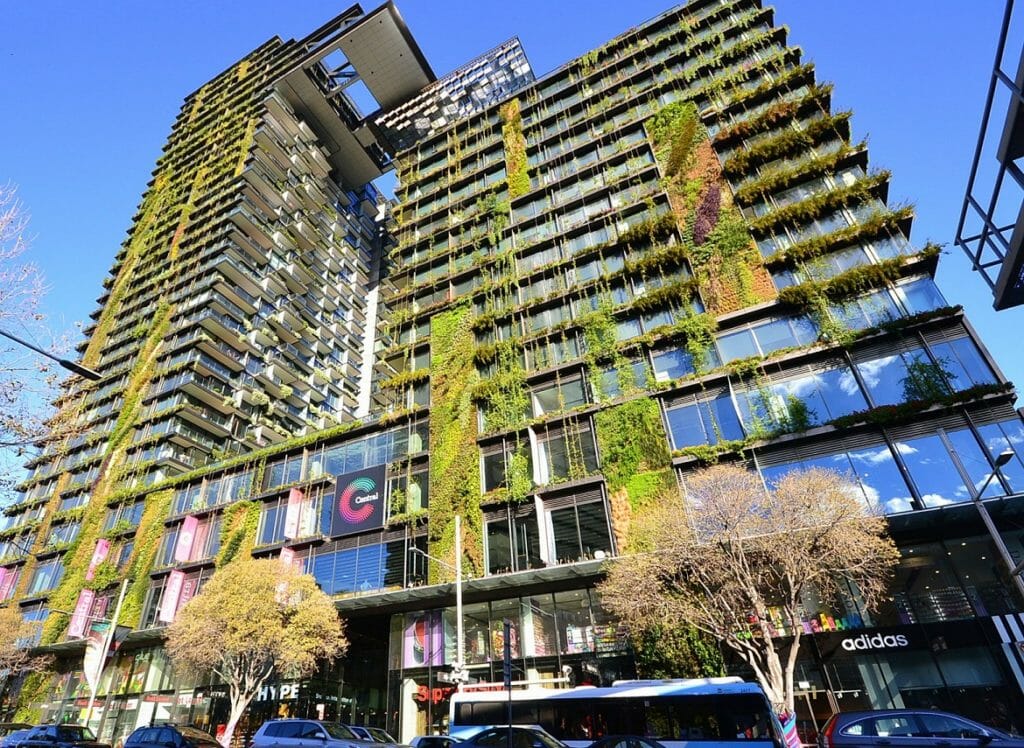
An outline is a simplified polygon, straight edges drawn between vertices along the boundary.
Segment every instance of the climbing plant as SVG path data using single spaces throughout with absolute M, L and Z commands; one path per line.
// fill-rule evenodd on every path
M 454 556 L 454 517 L 461 514 L 465 536 L 463 540 L 464 563 L 468 573 L 482 573 L 483 559 L 479 472 L 480 456 L 477 444 L 477 415 L 472 393 L 479 377 L 473 359 L 475 338 L 472 328 L 472 314 L 468 305 L 463 304 L 434 315 L 430 322 L 430 388 L 431 406 L 430 429 L 430 510 L 428 524 L 428 539 L 432 555 L 446 559 Z M 430 579 L 435 582 L 447 574 L 446 569 L 431 565 Z
M 514 98 L 502 105 L 499 112 L 503 125 L 502 130 L 509 195 L 513 199 L 529 192 L 531 187 L 526 151 L 526 141 L 523 131 L 519 100 Z
M 686 258 L 689 262 L 706 309 L 715 315 L 729 312 L 775 297 L 774 285 L 748 232 L 747 224 L 733 206 L 730 189 L 722 177 L 722 168 L 700 119 L 695 105 L 689 101 L 679 101 L 666 106 L 648 120 L 646 126 L 662 175 L 663 186 L 668 196 Z

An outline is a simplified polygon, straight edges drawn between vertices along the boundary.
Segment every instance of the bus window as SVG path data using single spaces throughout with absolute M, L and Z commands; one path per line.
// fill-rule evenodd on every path
M 642 700 L 633 698 L 624 698 L 604 701 L 607 703 L 598 703 L 597 708 L 603 715 L 607 722 L 607 735 L 646 735 L 646 710 Z
M 670 706 L 662 698 L 655 701 L 645 701 L 646 723 L 644 732 L 639 734 L 658 740 L 668 740 L 674 737 L 673 723 Z
M 550 701 L 536 702 L 537 716 L 536 723 L 552 735 L 560 740 L 564 740 L 567 736 L 562 734 L 562 727 L 559 722 L 558 717 L 558 711 L 555 707 L 554 703 Z
M 482 701 L 473 705 L 472 719 L 469 724 L 478 725 L 497 725 L 507 722 L 507 704 L 502 702 L 488 701 Z
M 530 701 L 523 701 L 521 702 L 513 702 L 512 709 L 512 720 L 513 724 L 532 725 L 538 723 L 537 714 L 537 706 L 536 702 Z M 507 711 L 507 702 L 505 707 Z

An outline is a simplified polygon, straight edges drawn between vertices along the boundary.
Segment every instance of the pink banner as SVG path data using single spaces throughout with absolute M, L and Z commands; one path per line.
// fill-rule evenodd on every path
M 5 600 L 9 598 L 13 590 L 14 583 L 17 575 L 14 569 L 4 567 L 0 567 L 0 600 Z
M 173 622 L 178 606 L 184 582 L 185 574 L 179 570 L 174 570 L 170 574 L 167 580 L 161 605 L 158 615 L 158 619 L 163 622 L 168 623 Z
M 107 558 L 111 545 L 108 539 L 102 538 L 97 541 L 85 578 L 88 582 L 94 579 L 96 568 Z
M 89 619 L 92 608 L 95 598 L 95 592 L 87 589 L 83 589 L 80 594 L 72 616 L 67 633 L 69 637 L 79 638 L 84 636 L 87 623 Z
M 192 551 L 197 529 L 199 525 L 199 521 L 197 517 L 193 516 L 187 516 L 180 527 L 174 557 L 175 561 L 180 562 L 191 560 Z
M 190 600 L 195 596 L 198 584 L 198 578 L 190 578 L 183 581 L 182 590 L 178 605 L 179 610 Z
M 304 561 L 302 557 L 298 556 L 294 550 L 286 547 L 281 550 L 279 557 L 280 561 L 285 565 L 290 565 L 296 568 L 301 573 L 304 567 Z
M 293 539 L 299 536 L 299 530 L 301 511 L 304 498 L 303 492 L 296 488 L 292 488 L 289 493 L 288 503 L 286 510 L 284 530 L 283 534 L 286 539 Z

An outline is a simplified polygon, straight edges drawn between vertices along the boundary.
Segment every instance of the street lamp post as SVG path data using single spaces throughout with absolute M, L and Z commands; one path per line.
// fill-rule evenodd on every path
M 443 560 L 435 557 L 416 547 L 412 547 L 411 550 L 454 571 L 455 575 L 456 609 L 456 660 L 453 666 L 453 675 L 456 683 L 465 683 L 464 632 L 462 592 L 462 585 L 463 581 L 462 566 L 461 515 L 455 515 L 455 562 L 454 566 Z
M 101 374 L 78 363 L 67 359 L 60 358 L 44 350 L 5 331 L 0 330 L 0 335 L 34 351 L 39 354 L 56 362 L 62 367 L 91 381 L 97 381 L 103 378 Z
M 991 481 L 998 473 L 1000 468 L 1014 458 L 1015 452 L 1011 449 L 1006 449 L 996 457 L 993 470 L 988 476 L 974 497 L 973 501 L 993 541 L 1002 560 L 1006 566 L 1015 585 L 1022 599 L 1024 599 L 1024 582 L 1019 574 L 1024 570 L 1024 561 L 1016 565 L 982 499 L 984 493 Z

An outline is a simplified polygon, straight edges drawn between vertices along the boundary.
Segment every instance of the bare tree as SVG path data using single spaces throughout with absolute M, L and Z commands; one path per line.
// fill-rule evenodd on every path
M 47 423 L 61 371 L 56 364 L 3 337 L 0 341 L 0 496 L 8 492 L 16 469 L 20 467 L 25 449 L 52 434 L 52 424 Z M 32 342 L 39 347 L 57 352 L 66 348 L 66 341 L 55 339 L 44 323 L 41 304 L 46 289 L 42 274 L 35 264 L 24 259 L 28 244 L 26 233 L 29 218 L 12 185 L 0 185 L 0 329 Z
M 229 687 L 231 705 L 229 720 L 221 740 L 224 747 L 229 745 L 237 722 L 261 687 L 275 674 L 281 677 L 304 677 L 313 672 L 320 663 L 333 660 L 348 648 L 342 625 L 332 601 L 321 591 L 312 577 L 277 559 L 256 559 L 246 556 L 233 561 L 216 572 L 200 593 L 182 608 L 168 630 L 167 651 L 177 667 L 202 675 L 214 674 Z
M 888 578 L 900 554 L 887 534 L 885 519 L 864 507 L 858 491 L 837 473 L 819 469 L 788 473 L 768 492 L 757 474 L 735 466 L 716 466 L 687 477 L 685 502 L 673 489 L 635 522 L 633 553 L 614 562 L 600 590 L 604 602 L 634 631 L 661 625 L 687 625 L 722 642 L 751 667 L 776 709 L 792 713 L 794 671 L 803 633 L 803 597 L 812 592 L 827 600 L 855 594 L 859 604 L 871 610 L 885 595 Z

